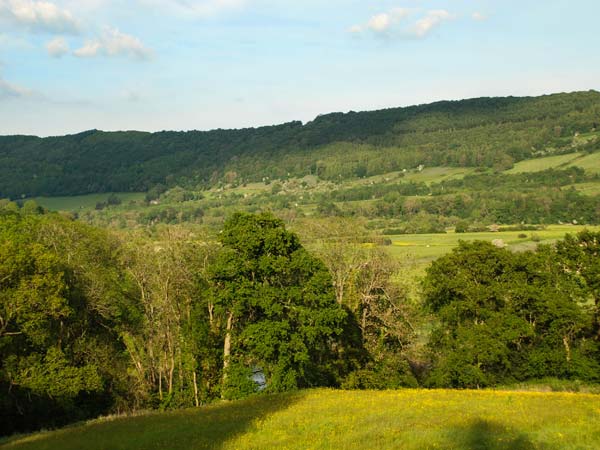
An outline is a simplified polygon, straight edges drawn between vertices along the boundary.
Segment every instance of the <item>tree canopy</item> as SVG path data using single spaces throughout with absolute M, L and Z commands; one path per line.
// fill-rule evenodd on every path
M 121 132 L 107 133 L 96 130 L 60 137 L 0 136 L 0 197 L 18 198 L 22 197 L 132 191 L 146 191 L 158 185 L 205 186 L 221 181 L 229 183 L 312 174 L 328 180 L 346 179 L 426 166 L 459 166 L 509 168 L 513 162 L 543 154 L 549 148 L 556 152 L 571 151 L 573 134 L 594 131 L 600 112 L 600 92 L 591 91 L 536 97 L 481 98 L 375 111 L 325 114 L 308 123 L 295 122 L 274 126 L 236 130 L 144 133 L 140 132 Z

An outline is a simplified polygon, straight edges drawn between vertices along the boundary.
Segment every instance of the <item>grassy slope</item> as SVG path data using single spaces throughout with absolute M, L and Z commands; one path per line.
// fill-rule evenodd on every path
M 110 195 L 106 193 L 104 194 L 93 194 L 78 196 L 52 197 L 35 197 L 34 200 L 40 205 L 52 211 L 76 211 L 90 209 L 94 209 L 97 203 L 106 201 Z M 131 201 L 136 201 L 143 200 L 145 196 L 145 193 L 115 193 L 115 195 L 121 199 L 124 204 L 126 204 Z
M 576 166 L 584 169 L 590 173 L 600 173 L 600 152 L 590 154 L 578 153 L 573 153 L 526 160 L 516 163 L 513 168 L 505 172 L 510 174 L 541 171 L 553 168 L 558 169 Z
M 533 172 L 545 170 L 552 168 L 557 168 L 567 165 L 581 156 L 579 153 L 571 153 L 567 154 L 526 160 L 516 163 L 513 168 L 506 172 L 510 174 L 514 174 L 528 172 Z M 577 163 L 572 165 L 578 165 Z
M 577 166 L 582 168 L 586 170 L 586 172 L 595 173 L 600 173 L 600 152 L 596 152 L 588 155 L 582 156 L 582 157 L 572 161 L 568 166 Z
M 224 403 L 200 409 L 92 422 L 86 425 L 11 440 L 0 447 L 8 449 L 90 449 L 198 449 L 211 448 L 234 449 L 349 449 L 358 448 L 381 449 L 526 449 L 600 449 L 600 396 L 588 394 L 544 393 L 497 391 L 408 390 L 375 392 L 353 391 L 313 390 L 290 394 L 257 397 L 240 402 Z

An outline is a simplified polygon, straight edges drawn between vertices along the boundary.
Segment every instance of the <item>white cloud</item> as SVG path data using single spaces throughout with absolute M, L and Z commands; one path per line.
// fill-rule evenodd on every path
M 88 57 L 105 56 L 123 56 L 141 60 L 152 58 L 153 52 L 143 44 L 139 38 L 123 33 L 116 28 L 106 27 L 99 38 L 86 41 L 82 47 L 72 52 L 75 56 L 84 58 Z
M 59 58 L 63 56 L 68 53 L 69 53 L 70 49 L 68 44 L 64 38 L 59 37 L 50 41 L 46 44 L 46 48 L 49 55 L 55 58 Z
M 472 19 L 476 21 L 484 21 L 488 19 L 488 16 L 480 12 L 474 12 L 472 15 Z
M 445 10 L 434 10 L 428 11 L 425 16 L 417 21 L 411 31 L 413 32 L 415 36 L 420 38 L 424 37 L 432 30 L 438 26 L 443 22 L 455 18 L 452 14 Z
M 372 17 L 367 24 L 368 28 L 376 32 L 384 32 L 388 30 L 392 23 L 390 15 L 386 13 L 382 13 Z
M 369 31 L 378 36 L 386 37 L 423 38 L 431 31 L 445 21 L 455 18 L 455 16 L 446 10 L 430 10 L 420 14 L 420 18 L 411 24 L 407 19 L 412 16 L 417 16 L 420 10 L 404 8 L 394 8 L 386 12 L 372 16 L 366 24 L 362 25 L 354 25 L 348 31 L 353 34 L 357 35 Z
M 361 33 L 366 30 L 369 30 L 376 34 L 387 34 L 392 28 L 396 26 L 405 18 L 410 14 L 410 10 L 403 8 L 394 8 L 386 12 L 372 16 L 366 24 L 367 25 L 355 25 L 348 30 L 352 33 Z
M 35 32 L 62 33 L 77 34 L 80 30 L 80 25 L 70 11 L 60 8 L 54 3 L 47 1 L 21 0 L 0 0 L 0 20 L 25 29 Z
M 24 87 L 13 84 L 8 82 L 0 77 L 0 99 L 14 99 L 25 98 L 33 96 L 33 91 Z

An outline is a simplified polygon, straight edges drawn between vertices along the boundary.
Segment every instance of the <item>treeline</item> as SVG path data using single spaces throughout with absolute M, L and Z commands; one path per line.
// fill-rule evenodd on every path
M 95 130 L 69 136 L 44 138 L 25 136 L 0 136 L 0 197 L 20 198 L 41 195 L 47 196 L 126 191 L 146 191 L 159 184 L 197 188 L 211 186 L 219 182 L 234 183 L 314 174 L 330 181 L 365 176 L 428 165 L 491 167 L 505 170 L 515 161 L 552 152 L 572 151 L 573 134 L 596 130 L 600 121 L 600 92 L 590 91 L 530 98 L 485 98 L 368 112 L 323 115 L 304 125 L 299 122 L 255 129 L 149 133 L 133 132 L 107 133 Z
M 143 233 L 118 236 L 55 214 L 41 214 L 39 210 L 5 202 L 0 210 L 0 415 L 0 434 L 51 427 L 109 412 L 124 412 L 144 408 L 172 408 L 202 405 L 221 398 L 236 399 L 261 390 L 272 392 L 317 386 L 340 386 L 360 378 L 360 373 L 373 365 L 384 347 L 396 348 L 410 339 L 402 318 L 407 310 L 394 295 L 394 266 L 387 254 L 358 248 L 352 272 L 345 272 L 342 282 L 333 280 L 329 268 L 343 263 L 344 254 L 330 259 L 330 267 L 304 249 L 296 235 L 285 230 L 282 222 L 268 214 L 235 214 L 227 220 L 217 239 L 197 236 L 183 228 L 163 228 L 150 238 Z M 396 371 L 395 386 L 416 382 L 406 366 Z
M 461 179 L 440 182 L 429 185 L 415 182 L 359 186 L 322 193 L 311 199 L 318 202 L 317 210 L 321 215 L 366 217 L 374 219 L 380 217 L 402 221 L 403 233 L 444 231 L 446 227 L 454 225 L 459 220 L 475 224 L 485 224 L 500 223 L 504 224 L 525 223 L 536 224 L 565 223 L 600 224 L 600 195 L 583 195 L 574 188 L 573 184 L 598 181 L 598 175 L 585 173 L 584 169 L 573 167 L 562 170 L 551 169 L 535 173 L 513 174 L 488 173 L 469 175 Z M 352 201 L 368 201 L 356 204 L 344 203 Z
M 0 211 L 0 392 L 1 434 L 51 427 L 109 412 L 201 406 L 217 399 L 237 399 L 260 391 L 273 392 L 318 386 L 381 389 L 407 386 L 480 387 L 552 376 L 595 382 L 600 381 L 599 318 L 600 234 L 586 232 L 549 247 L 518 254 L 482 242 L 463 245 L 432 264 L 423 283 L 423 303 L 410 301 L 400 277 L 399 265 L 383 249 L 360 246 L 362 236 L 345 219 L 314 221 L 302 231 L 309 250 L 271 214 L 232 214 L 215 240 L 177 227 L 159 228 L 151 237 L 144 232 L 115 235 L 54 214 L 43 214 L 33 207 L 18 209 L 14 203 L 4 203 Z

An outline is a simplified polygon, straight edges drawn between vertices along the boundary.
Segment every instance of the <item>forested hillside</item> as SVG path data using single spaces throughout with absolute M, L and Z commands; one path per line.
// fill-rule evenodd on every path
M 233 130 L 146 133 L 133 131 L 108 133 L 94 130 L 70 136 L 42 138 L 27 136 L 0 136 L 0 197 L 20 198 L 41 195 L 70 195 L 107 192 L 145 191 L 158 184 L 194 188 L 206 187 L 220 181 L 240 183 L 267 178 L 281 178 L 311 174 L 330 180 L 368 176 L 425 165 L 475 167 L 510 168 L 514 162 L 533 157 L 573 151 L 573 135 L 597 130 L 600 123 L 600 92 L 591 91 L 529 98 L 484 98 L 460 101 L 446 101 L 425 105 L 368 112 L 335 113 L 321 116 L 306 124 L 295 122 L 268 127 Z M 594 140 L 589 146 L 598 146 Z

